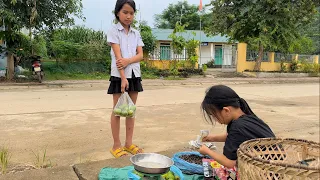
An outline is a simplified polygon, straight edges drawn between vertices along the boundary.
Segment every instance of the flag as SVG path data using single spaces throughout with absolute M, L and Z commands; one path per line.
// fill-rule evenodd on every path
M 202 6 L 202 0 L 200 0 L 199 11 L 202 11 L 203 7 Z

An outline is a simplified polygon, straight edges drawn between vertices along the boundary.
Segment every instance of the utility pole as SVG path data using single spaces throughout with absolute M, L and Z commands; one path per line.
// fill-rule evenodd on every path
M 183 13 L 182 11 L 184 10 L 184 6 L 182 5 L 180 18 L 180 24 L 181 26 L 181 21 Z
M 201 68 L 201 64 L 202 66 L 201 61 L 201 53 L 202 39 L 202 29 L 201 16 L 201 10 L 200 12 L 200 45 L 199 49 L 200 53 L 199 51 L 200 54 L 199 63 L 200 66 L 198 67 Z
M 199 57 L 200 55 L 199 59 L 198 68 L 200 69 L 202 64 L 201 63 L 201 53 L 202 39 L 201 40 L 202 36 L 202 25 L 201 20 L 202 22 L 201 16 L 203 11 L 202 0 L 200 0 L 199 9 L 200 26 L 200 36 L 199 51 Z
M 140 15 L 139 24 L 141 23 L 141 8 L 139 3 L 139 11 Z

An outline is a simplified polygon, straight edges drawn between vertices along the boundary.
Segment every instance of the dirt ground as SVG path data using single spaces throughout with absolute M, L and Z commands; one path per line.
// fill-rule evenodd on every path
M 11 155 L 10 164 L 14 166 L 21 164 L 34 164 L 36 160 L 34 153 L 47 149 L 47 158 L 52 164 L 57 166 L 70 165 L 83 162 L 107 159 L 112 157 L 109 150 L 112 145 L 111 131 L 109 126 L 112 100 L 111 96 L 107 94 L 105 89 L 40 89 L 36 90 L 28 90 L 0 91 L 0 146 L 9 147 Z M 173 148 L 178 145 L 187 145 L 188 141 L 195 139 L 201 129 L 208 129 L 213 133 L 223 133 L 227 127 L 217 124 L 213 126 L 206 123 L 202 117 L 200 110 L 200 104 L 207 86 L 190 86 L 156 87 L 145 86 L 145 91 L 139 95 L 136 125 L 134 142 L 149 152 L 156 152 Z M 275 85 L 265 84 L 258 85 L 231 85 L 243 98 L 247 100 L 253 111 L 271 126 L 278 137 L 300 138 L 319 142 L 319 84 L 279 84 Z M 124 141 L 124 130 L 120 134 Z

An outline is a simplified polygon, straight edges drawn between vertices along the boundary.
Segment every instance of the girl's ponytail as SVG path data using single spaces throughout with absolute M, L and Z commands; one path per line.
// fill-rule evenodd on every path
M 254 115 L 255 117 L 255 115 L 247 103 L 243 98 L 240 98 L 239 103 L 240 101 L 240 107 L 243 112 L 248 115 Z

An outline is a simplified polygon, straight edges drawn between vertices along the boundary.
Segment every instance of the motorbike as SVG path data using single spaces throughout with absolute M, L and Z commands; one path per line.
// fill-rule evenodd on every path
M 35 79 L 36 79 L 40 82 L 38 83 L 42 83 L 44 77 L 44 73 L 43 69 L 41 65 L 41 57 L 39 56 L 35 56 L 37 57 L 33 57 L 31 63 L 32 61 L 32 73 Z

